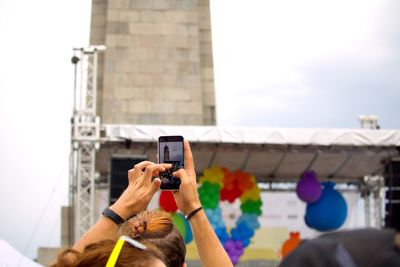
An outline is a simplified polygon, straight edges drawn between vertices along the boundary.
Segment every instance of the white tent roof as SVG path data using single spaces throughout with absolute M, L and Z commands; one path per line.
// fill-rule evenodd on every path
M 15 249 L 6 241 L 2 239 L 0 239 L 0 266 L 9 266 L 30 267 L 41 267 L 43 266 L 39 264 L 26 257 L 20 253 L 20 252 Z
M 257 144 L 280 145 L 311 145 L 334 146 L 338 145 L 359 146 L 380 146 L 384 147 L 395 146 L 400 146 L 400 130 L 377 130 L 355 129 L 293 129 L 271 128 L 249 128 L 205 126 L 161 126 L 139 125 L 103 125 L 106 131 L 107 138 L 111 140 L 115 140 L 119 138 L 128 138 L 135 142 L 140 141 L 151 142 L 157 141 L 158 136 L 165 135 L 182 135 L 192 142 L 211 143 Z
M 113 142 L 130 141 L 133 149 L 137 149 L 148 155 L 150 159 L 155 160 L 157 136 L 166 135 L 181 135 L 190 141 L 196 162 L 196 168 L 199 173 L 205 168 L 213 166 L 224 166 L 231 170 L 240 169 L 254 174 L 259 181 L 290 181 L 298 179 L 304 171 L 312 169 L 316 171 L 321 179 L 339 179 L 343 181 L 359 179 L 368 174 L 382 174 L 385 160 L 399 155 L 400 141 L 400 130 L 333 129 L 293 129 L 271 128 L 248 128 L 205 126 L 165 126 L 135 125 L 102 125 L 104 138 L 103 142 Z

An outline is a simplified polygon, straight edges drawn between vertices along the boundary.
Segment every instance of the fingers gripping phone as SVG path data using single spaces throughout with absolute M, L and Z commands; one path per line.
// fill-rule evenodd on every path
M 161 190 L 178 190 L 180 185 L 180 179 L 172 175 L 172 173 L 184 167 L 184 149 L 183 140 L 184 140 L 182 136 L 160 136 L 158 140 L 158 155 L 159 163 L 168 163 L 172 164 L 172 168 L 164 172 L 160 173 L 161 185 Z

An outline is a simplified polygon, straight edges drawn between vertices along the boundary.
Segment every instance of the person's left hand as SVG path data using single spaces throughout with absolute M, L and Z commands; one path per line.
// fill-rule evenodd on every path
M 180 210 L 186 215 L 195 209 L 200 207 L 201 203 L 198 194 L 195 167 L 193 157 L 189 143 L 187 140 L 184 140 L 184 159 L 185 165 L 184 169 L 180 169 L 172 174 L 182 180 L 178 191 L 174 191 L 174 198 L 177 205 Z
M 128 177 L 129 183 L 127 188 L 115 203 L 110 208 L 125 220 L 142 211 L 145 209 L 160 186 L 161 182 L 160 178 L 155 178 L 152 182 L 152 177 L 157 176 L 162 172 L 172 167 L 172 164 L 155 164 L 149 161 L 144 161 L 134 165 L 136 166 L 128 171 Z

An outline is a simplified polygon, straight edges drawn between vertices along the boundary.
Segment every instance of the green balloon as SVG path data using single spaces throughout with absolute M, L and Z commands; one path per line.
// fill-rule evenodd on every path
M 202 184 L 202 186 L 198 189 L 200 200 L 201 202 L 203 207 L 207 209 L 214 209 L 218 206 L 220 197 L 220 185 L 215 183 L 211 183 L 207 181 Z
M 174 213 L 172 216 L 173 223 L 174 225 L 178 230 L 184 239 L 186 238 L 186 230 L 185 219 L 183 215 L 179 213 Z
M 254 201 L 250 200 L 247 201 L 241 204 L 241 209 L 243 213 L 253 213 L 259 215 L 261 215 L 262 212 L 261 208 L 262 204 L 261 200 Z

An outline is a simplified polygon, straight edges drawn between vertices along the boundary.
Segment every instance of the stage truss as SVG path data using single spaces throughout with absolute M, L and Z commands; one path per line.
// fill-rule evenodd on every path
M 74 55 L 72 58 L 72 62 L 75 66 L 74 104 L 73 115 L 71 122 L 71 145 L 72 157 L 70 165 L 70 200 L 73 207 L 74 215 L 74 239 L 77 240 L 94 224 L 96 218 L 94 209 L 95 193 L 95 155 L 96 151 L 100 146 L 100 118 L 96 115 L 97 85 L 97 64 L 98 52 L 104 50 L 105 46 L 91 46 L 87 48 L 78 48 L 74 49 Z

